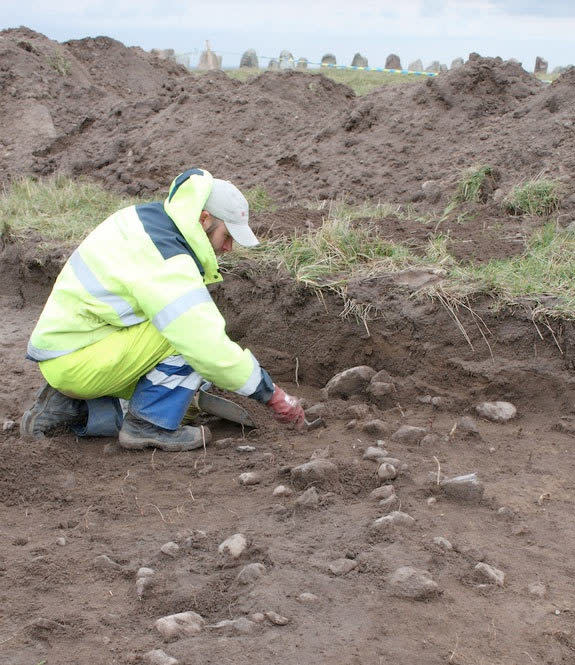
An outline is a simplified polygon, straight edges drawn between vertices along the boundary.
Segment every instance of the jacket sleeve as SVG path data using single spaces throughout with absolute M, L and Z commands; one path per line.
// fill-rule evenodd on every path
M 257 360 L 248 349 L 244 350 L 227 336 L 225 320 L 212 299 L 192 258 L 184 254 L 173 257 L 154 267 L 149 275 L 134 282 L 131 286 L 132 293 L 146 316 L 158 330 L 197 372 L 220 388 L 248 396 L 254 395 L 258 390 L 262 381 L 262 371 Z

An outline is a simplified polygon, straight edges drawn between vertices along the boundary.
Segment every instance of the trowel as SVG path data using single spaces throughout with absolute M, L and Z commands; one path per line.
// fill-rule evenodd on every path
M 247 410 L 230 400 L 209 392 L 212 384 L 205 382 L 200 386 L 196 396 L 196 403 L 199 410 L 208 414 L 249 427 L 257 427 Z
M 196 407 L 203 412 L 233 422 L 250 427 L 257 427 L 247 410 L 230 400 L 214 394 L 209 391 L 213 384 L 206 382 L 200 386 L 196 396 Z M 305 425 L 307 430 L 312 430 L 325 425 L 323 418 L 318 418 L 312 421 L 305 420 Z

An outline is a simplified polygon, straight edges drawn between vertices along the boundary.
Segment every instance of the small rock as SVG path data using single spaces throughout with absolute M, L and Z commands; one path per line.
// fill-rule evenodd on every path
M 357 567 L 357 562 L 354 560 L 346 558 L 341 558 L 336 560 L 329 564 L 329 569 L 333 574 L 338 576 L 345 575 Z
M 223 555 L 228 555 L 232 558 L 238 558 L 247 550 L 247 540 L 243 534 L 238 533 L 231 536 L 221 543 L 218 548 L 218 552 Z
M 252 472 L 247 472 L 240 474 L 239 479 L 240 484 L 246 486 L 251 486 L 259 484 L 261 480 L 259 474 Z
M 372 397 L 374 401 L 381 405 L 382 405 L 386 402 L 391 402 L 396 392 L 394 383 L 372 381 L 367 389 L 368 394 Z
M 325 386 L 324 391 L 327 397 L 346 397 L 363 392 L 375 374 L 375 370 L 367 366 L 358 366 L 343 371 L 335 375 Z
M 384 463 L 379 466 L 377 474 L 380 479 L 384 481 L 391 480 L 395 479 L 397 476 L 397 472 L 394 466 L 388 463 Z
M 377 519 L 372 524 L 372 530 L 379 532 L 387 532 L 398 526 L 403 527 L 407 527 L 412 526 L 415 522 L 414 518 L 407 514 L 401 511 L 393 511 L 393 512 Z
M 337 466 L 334 463 L 324 459 L 316 459 L 293 468 L 291 472 L 292 483 L 298 487 L 305 488 L 311 484 L 324 485 L 331 484 L 337 481 L 339 475 Z
M 438 585 L 431 577 L 428 571 L 420 570 L 408 566 L 404 566 L 395 570 L 388 579 L 388 583 L 391 589 L 393 595 L 404 598 L 410 598 L 416 600 L 424 600 L 435 596 L 440 593 L 440 589 Z
M 366 421 L 362 424 L 362 430 L 371 435 L 376 436 L 386 436 L 389 430 L 387 424 L 383 421 L 379 419 L 374 419 Z
M 473 418 L 469 416 L 461 417 L 457 422 L 457 430 L 465 434 L 472 436 L 480 436 L 480 431 L 478 426 L 476 422 Z
M 245 453 L 251 453 L 256 451 L 256 447 L 255 446 L 247 445 L 241 445 L 236 447 L 236 451 L 238 452 Z
M 383 500 L 388 498 L 394 495 L 395 491 L 393 485 L 383 485 L 373 490 L 370 494 L 370 498 L 377 500 Z
M 236 444 L 237 440 L 236 439 L 231 437 L 229 437 L 225 438 L 219 439 L 215 441 L 214 446 L 217 448 L 223 449 L 228 448 Z
M 490 582 L 494 583 L 499 586 L 503 586 L 505 578 L 505 573 L 502 571 L 483 562 L 476 564 L 474 570 L 484 579 L 486 579 Z
M 319 494 L 316 488 L 312 486 L 296 499 L 295 503 L 299 506 L 307 508 L 317 508 L 319 505 Z
M 143 655 L 143 660 L 146 665 L 178 665 L 179 661 L 174 658 L 169 656 L 162 650 L 152 650 Z
M 484 486 L 478 479 L 476 474 L 472 473 L 443 480 L 440 484 L 443 493 L 447 496 L 454 499 L 473 502 L 481 501 L 484 493 Z
M 273 515 L 279 518 L 283 518 L 283 517 L 287 516 L 290 511 L 289 510 L 285 505 L 280 504 L 276 504 L 272 506 L 271 511 Z
M 428 497 L 426 501 L 427 505 L 431 507 L 435 505 L 437 502 L 437 498 L 435 497 Z
M 180 548 L 178 544 L 172 541 L 170 541 L 161 546 L 160 551 L 164 554 L 173 558 L 177 556 L 180 550 Z
M 344 417 L 348 418 L 359 419 L 363 419 L 368 417 L 370 413 L 370 408 L 368 404 L 360 403 L 362 404 L 352 404 L 347 407 L 343 413 Z
M 425 194 L 426 199 L 431 203 L 437 203 L 440 199 L 442 194 L 442 190 L 436 182 L 429 180 L 422 183 L 422 189 Z
M 327 403 L 321 402 L 316 404 L 315 404 L 305 410 L 306 417 L 308 420 L 326 416 L 328 413 L 328 408 Z
M 331 450 L 330 446 L 326 446 L 328 447 L 315 449 L 312 453 L 310 457 L 311 460 L 320 459 L 328 459 L 331 455 Z
M 106 570 L 116 570 L 118 571 L 123 570 L 123 567 L 119 564 L 111 559 L 108 555 L 102 555 L 97 556 L 93 560 L 93 565 L 98 568 Z
M 191 535 L 185 538 L 183 543 L 183 547 L 190 549 L 200 549 L 207 538 L 207 533 L 202 530 L 194 530 Z
M 421 446 L 434 447 L 441 443 L 441 438 L 437 434 L 433 433 L 426 434 L 421 440 L 420 443 Z
M 144 576 L 136 578 L 136 584 L 135 582 L 137 598 L 142 599 L 144 595 L 146 589 L 152 585 L 153 581 L 153 576 Z
M 60 537 L 56 539 L 56 544 L 61 547 L 66 546 L 67 542 L 66 538 L 64 537 Z
M 419 444 L 427 433 L 427 430 L 423 428 L 407 425 L 403 425 L 391 436 L 392 440 L 406 444 Z
M 382 464 L 385 463 L 389 464 L 393 466 L 397 469 L 402 465 L 401 461 L 399 459 L 387 456 L 383 456 L 380 460 Z
M 240 617 L 232 620 L 223 620 L 213 625 L 208 626 L 209 629 L 217 630 L 217 631 L 229 634 L 249 634 L 255 629 L 256 623 L 244 617 Z
M 298 599 L 300 602 L 305 603 L 309 603 L 309 604 L 318 602 L 320 598 L 316 595 L 312 593 L 308 592 L 304 592 L 300 594 L 299 593 Z
M 237 581 L 241 584 L 247 585 L 252 583 L 256 581 L 262 577 L 266 572 L 266 567 L 261 563 L 251 563 L 244 566 L 240 572 L 237 577 Z
M 528 585 L 528 590 L 530 594 L 541 598 L 545 596 L 547 592 L 547 588 L 543 583 L 539 582 L 535 582 Z
M 401 568 L 397 568 L 389 577 L 387 581 L 391 589 L 392 594 L 401 598 L 411 598 L 414 600 L 423 600 L 437 596 L 440 592 L 439 585 L 432 578 L 427 570 L 421 570 L 407 566 L 401 566 Z
M 381 500 L 378 505 L 382 512 L 387 512 L 391 510 L 396 507 L 399 502 L 397 495 L 393 494 L 386 498 Z
M 476 406 L 477 413 L 482 417 L 493 422 L 504 423 L 514 418 L 517 413 L 516 407 L 512 403 L 503 401 L 497 401 L 493 402 L 484 402 Z
M 136 578 L 144 578 L 153 576 L 156 572 L 154 570 L 148 567 L 140 567 L 136 573 Z
M 13 420 L 5 420 L 2 427 L 2 431 L 7 432 L 13 430 L 16 424 L 17 423 Z
M 288 497 L 292 495 L 294 491 L 290 488 L 284 485 L 277 485 L 279 486 L 275 487 L 272 494 L 277 497 Z
M 289 624 L 289 619 L 273 611 L 265 611 L 265 617 L 273 624 L 279 626 L 283 626 Z
M 383 457 L 387 456 L 387 451 L 383 447 L 375 446 L 369 446 L 365 451 L 363 455 L 363 459 L 368 460 L 375 461 L 379 461 Z
M 450 541 L 443 537 L 439 536 L 440 537 L 434 537 L 433 539 L 433 543 L 443 550 L 449 551 L 453 550 L 453 546 Z
M 345 424 L 345 428 L 348 429 L 353 429 L 355 428 L 357 424 L 357 420 L 353 419 L 352 419 Z
M 155 627 L 165 640 L 171 640 L 195 635 L 201 632 L 205 623 L 204 619 L 198 614 L 192 611 L 188 611 L 162 617 L 155 622 Z
M 260 623 L 264 621 L 265 620 L 265 616 L 262 612 L 257 612 L 250 615 L 251 620 L 256 623 Z
M 497 516 L 503 519 L 507 519 L 510 520 L 515 519 L 516 515 L 515 511 L 514 511 L 510 508 L 506 506 L 502 506 L 496 512 Z

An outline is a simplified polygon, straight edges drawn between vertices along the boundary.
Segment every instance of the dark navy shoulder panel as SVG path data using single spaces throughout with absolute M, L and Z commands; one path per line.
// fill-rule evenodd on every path
M 137 214 L 146 232 L 164 259 L 168 259 L 181 254 L 187 254 L 191 256 L 195 262 L 201 274 L 205 272 L 195 253 L 186 241 L 184 237 L 171 218 L 165 211 L 162 202 L 135 205 Z
M 196 168 L 192 168 L 187 170 L 178 176 L 175 181 L 173 189 L 168 197 L 170 202 L 180 186 L 188 179 L 193 175 L 199 175 L 203 176 L 204 172 L 201 170 Z

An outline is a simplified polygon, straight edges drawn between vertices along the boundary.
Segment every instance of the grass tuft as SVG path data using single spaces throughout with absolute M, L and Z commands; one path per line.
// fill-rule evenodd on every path
M 277 207 L 271 196 L 269 194 L 262 186 L 259 185 L 244 192 L 246 198 L 249 204 L 251 212 L 271 212 L 275 211 Z
M 546 216 L 551 214 L 557 210 L 560 204 L 560 200 L 561 188 L 559 183 L 555 181 L 544 179 L 536 179 L 524 183 L 515 187 L 506 198 L 504 202 L 504 206 L 508 212 L 517 215 L 526 214 L 540 216 Z
M 98 224 L 113 212 L 136 202 L 138 200 L 114 193 L 93 182 L 61 176 L 56 176 L 40 181 L 28 177 L 13 181 L 0 195 L 0 218 L 13 237 L 22 237 L 32 231 L 38 233 L 44 240 L 68 243 L 78 243 Z
M 493 184 L 495 178 L 494 170 L 491 166 L 485 165 L 481 165 L 466 170 L 459 181 L 454 196 L 455 203 L 474 202 L 485 202 L 488 195 L 488 183 Z

